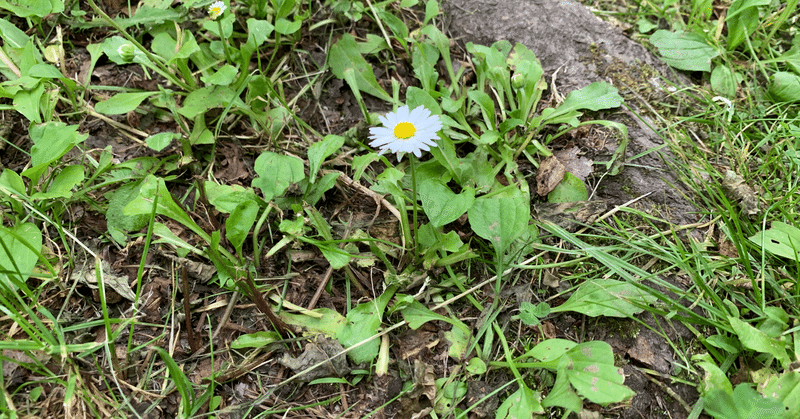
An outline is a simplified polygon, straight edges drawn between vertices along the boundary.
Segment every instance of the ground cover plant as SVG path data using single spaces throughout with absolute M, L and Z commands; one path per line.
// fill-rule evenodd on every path
M 3 114 L 0 168 L 0 323 L 3 372 L 0 414 L 6 417 L 498 417 L 638 417 L 631 371 L 647 377 L 679 406 L 662 417 L 795 418 L 800 414 L 799 232 L 798 223 L 800 36 L 796 35 L 797 2 L 733 1 L 624 3 L 593 2 L 592 8 L 646 45 L 684 78 L 661 79 L 665 94 L 644 106 L 607 79 L 562 93 L 527 46 L 502 40 L 488 45 L 461 43 L 444 29 L 442 7 L 436 0 L 367 1 L 315 0 L 84 2 L 52 0 L 48 2 L 0 2 L 0 110 Z M 628 154 L 628 127 L 607 115 L 621 108 L 641 112 L 676 157 L 674 165 L 697 208 L 697 223 L 675 226 L 666 214 L 629 203 L 585 216 L 601 181 L 619 181 L 640 155 Z M 621 348 L 611 335 L 635 329 L 657 336 L 673 357 L 658 361 Z M 581 157 L 571 143 L 590 127 L 602 130 L 616 145 L 604 160 Z M 677 394 L 669 387 L 677 382 L 693 392 Z

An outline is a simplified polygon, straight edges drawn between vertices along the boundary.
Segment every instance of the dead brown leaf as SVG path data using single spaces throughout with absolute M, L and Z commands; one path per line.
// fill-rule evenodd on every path
M 562 180 L 566 171 L 564 166 L 555 155 L 551 155 L 541 162 L 538 171 L 536 178 L 537 188 L 537 194 L 541 196 L 545 196 L 551 192 Z
M 593 172 L 593 161 L 585 157 L 579 156 L 580 150 L 577 146 L 572 148 L 564 149 L 554 152 L 559 161 L 564 167 L 566 172 L 571 173 L 583 181 Z

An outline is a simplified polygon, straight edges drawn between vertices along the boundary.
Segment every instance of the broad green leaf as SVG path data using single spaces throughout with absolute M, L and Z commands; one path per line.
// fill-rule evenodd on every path
M 14 95 L 13 102 L 13 108 L 32 122 L 37 123 L 41 123 L 42 121 L 41 113 L 42 97 L 46 88 L 43 83 L 38 83 L 31 90 L 21 89 Z
M 158 195 L 158 199 L 156 209 L 156 213 L 170 218 L 182 224 L 199 236 L 208 243 L 212 241 L 208 233 L 204 230 L 184 211 L 182 207 L 176 204 L 166 186 L 164 179 L 151 175 L 147 175 L 141 185 L 139 195 L 134 198 L 131 202 L 127 204 L 123 210 L 123 214 L 128 215 L 151 214 L 156 195 Z
M 151 136 L 145 139 L 147 146 L 155 151 L 160 152 L 165 148 L 175 139 L 180 138 L 180 134 L 171 132 L 162 132 Z
M 582 283 L 577 291 L 562 305 L 552 308 L 550 312 L 574 311 L 592 317 L 602 316 L 617 317 L 629 317 L 642 311 L 644 306 L 656 301 L 656 297 L 641 290 L 632 284 L 611 279 L 596 279 Z
M 731 71 L 729 67 L 722 65 L 717 65 L 712 72 L 710 78 L 711 88 L 717 93 L 727 98 L 735 98 L 738 83 L 737 83 L 735 74 Z
M 309 162 L 309 168 L 310 174 L 308 179 L 312 182 L 316 180 L 316 176 L 318 171 L 325 159 L 340 149 L 344 145 L 345 138 L 337 135 L 327 135 L 322 140 L 311 145 L 308 149 L 307 155 Z
M 326 308 L 318 308 L 306 314 L 295 314 L 284 311 L 278 313 L 279 317 L 288 324 L 294 326 L 303 328 L 312 333 L 319 333 L 324 334 L 330 337 L 336 337 L 348 321 L 346 318 L 334 310 Z
M 348 348 L 365 340 L 372 338 L 370 341 L 348 352 L 348 356 L 355 364 L 368 363 L 377 358 L 379 346 L 379 340 L 375 338 L 382 321 L 384 311 L 389 301 L 394 294 L 396 287 L 389 287 L 377 298 L 371 301 L 360 304 L 349 311 L 347 315 L 347 322 L 337 335 L 337 339 L 344 347 Z
M 588 192 L 583 181 L 571 173 L 566 172 L 562 181 L 548 194 L 547 198 L 548 202 L 555 203 L 564 203 L 569 202 L 584 201 L 588 200 Z
M 613 403 L 620 402 L 636 394 L 630 389 L 623 385 L 624 373 L 622 369 L 615 366 L 613 351 L 610 345 L 603 341 L 593 341 L 580 344 L 569 350 L 561 360 L 558 369 L 559 374 L 563 372 L 567 377 L 570 383 L 580 395 L 590 401 L 604 406 Z
M 496 130 L 496 121 L 494 101 L 492 99 L 487 93 L 476 90 L 471 90 L 467 92 L 467 96 L 478 105 L 480 109 L 487 127 L 492 130 Z
M 722 390 L 714 390 L 709 394 L 703 397 L 705 411 L 712 416 L 719 419 L 780 419 L 784 410 L 783 404 L 775 398 L 769 397 L 763 397 L 750 387 L 750 383 L 740 383 L 734 390 L 732 395 Z
M 205 189 L 205 193 L 209 203 L 213 205 L 216 210 L 225 213 L 231 213 L 237 206 L 243 202 L 250 201 L 257 202 L 257 197 L 252 189 L 243 187 L 238 185 L 221 185 L 211 181 L 205 181 L 203 185 Z
M 427 179 L 420 184 L 419 189 L 420 198 L 422 202 L 422 206 L 432 225 L 436 227 L 441 227 L 456 220 L 470 209 L 475 201 L 474 194 L 473 188 L 466 188 L 459 194 L 453 193 L 449 187 L 444 184 L 438 179 Z
M 245 108 L 246 106 L 238 96 L 236 91 L 227 86 L 209 86 L 192 91 L 185 99 L 183 103 L 183 107 L 178 110 L 178 113 L 190 119 L 213 108 L 224 107 L 228 106 L 232 100 L 235 107 Z
M 349 86 L 353 89 L 357 89 L 376 97 L 392 103 L 394 99 L 380 86 L 375 78 L 372 68 L 361 55 L 358 50 L 355 39 L 350 34 L 346 33 L 331 48 L 328 58 L 331 70 L 336 77 L 340 79 L 346 79 L 346 72 L 351 72 L 356 82 L 356 86 Z
M 61 170 L 53 180 L 46 192 L 40 192 L 32 195 L 32 199 L 42 199 L 65 198 L 72 196 L 74 187 L 84 180 L 84 165 L 70 165 Z
M 108 207 L 105 215 L 106 217 L 108 229 L 114 239 L 121 243 L 127 242 L 124 232 L 139 230 L 148 225 L 149 214 L 125 215 L 124 208 L 138 196 L 141 182 L 128 182 L 119 187 L 110 195 Z
M 276 197 L 281 196 L 291 184 L 299 182 L 305 178 L 303 161 L 295 157 L 287 156 L 267 151 L 261 154 L 256 160 L 254 164 L 254 168 L 259 177 L 253 179 L 252 186 L 261 189 L 265 200 L 269 201 Z
M 519 419 L 532 418 L 534 414 L 544 414 L 544 409 L 540 402 L 540 395 L 534 392 L 523 383 L 520 383 L 520 388 L 506 399 L 499 407 L 495 416 L 496 419 Z
M 6 9 L 12 12 L 12 14 L 20 17 L 27 18 L 34 16 L 40 18 L 42 18 L 50 14 L 56 13 L 60 13 L 64 11 L 64 5 L 63 1 L 40 0 L 12 0 L 10 1 L 4 0 L 0 2 L 0 8 Z
M 785 368 L 789 366 L 791 360 L 787 353 L 786 345 L 783 341 L 771 337 L 747 323 L 735 317 L 729 317 L 729 322 L 744 347 L 759 352 L 770 354 L 780 361 L 781 365 Z
M 715 390 L 722 390 L 729 394 L 733 394 L 733 387 L 725 374 L 717 365 L 708 353 L 702 353 L 692 357 L 692 360 L 705 371 L 704 375 L 698 389 L 703 396 Z
M 777 72 L 772 76 L 772 81 L 769 87 L 768 93 L 773 102 L 796 102 L 800 101 L 800 76 L 789 72 Z
M 794 371 L 786 371 L 779 376 L 771 378 L 764 386 L 763 394 L 773 397 L 782 402 L 786 409 L 783 416 L 785 418 L 795 418 L 800 417 L 800 372 Z
M 334 246 L 328 245 L 317 244 L 317 247 L 321 252 L 326 259 L 330 264 L 333 269 L 341 269 L 349 263 L 351 258 L 350 254 L 345 251 Z
M 263 20 L 258 20 L 251 18 L 247 20 L 248 33 L 248 37 L 253 39 L 255 46 L 259 46 L 265 42 L 269 38 L 273 31 L 274 27 L 269 21 Z
M 548 339 L 538 344 L 533 348 L 524 354 L 521 358 L 532 357 L 548 365 L 543 368 L 555 370 L 560 361 L 560 358 L 577 345 L 575 342 L 563 339 Z
M 729 51 L 734 49 L 748 37 L 752 37 L 761 20 L 758 8 L 760 6 L 767 6 L 772 2 L 769 0 L 735 0 L 730 6 L 726 15 L 726 23 L 728 28 L 727 47 Z
M 703 71 L 707 72 L 711 71 L 711 59 L 719 55 L 719 51 L 707 43 L 702 36 L 694 33 L 686 32 L 680 32 L 676 33 L 663 30 L 657 30 L 650 38 L 650 42 L 658 48 L 664 62 L 671 66 L 680 70 L 691 71 Z
M 498 255 L 502 255 L 512 242 L 521 236 L 527 228 L 530 217 L 530 204 L 528 198 L 516 188 L 510 196 L 498 196 L 477 198 L 468 212 L 469 221 L 472 228 L 476 234 L 492 243 Z
M 242 335 L 235 339 L 229 346 L 233 349 L 256 348 L 261 348 L 281 340 L 282 338 L 279 333 L 272 331 L 262 331 L 243 335 Z
M 302 24 L 302 20 L 290 21 L 284 18 L 277 18 L 274 28 L 275 32 L 285 35 L 289 35 L 297 32 L 300 28 Z
M 246 200 L 237 205 L 226 220 L 226 236 L 235 249 L 240 250 L 242 245 L 250 231 L 257 217 L 258 213 L 259 207 L 254 200 Z
M 208 85 L 214 85 L 225 86 L 229 85 L 234 81 L 236 77 L 238 72 L 237 68 L 227 64 L 218 69 L 216 72 L 209 76 L 201 76 L 201 81 Z
M 764 246 L 764 249 L 776 255 L 797 261 L 800 261 L 800 229 L 785 223 L 774 221 L 770 229 L 760 232 L 749 238 L 749 240 L 757 245 Z
M 542 114 L 544 123 L 565 122 L 569 122 L 565 118 L 569 120 L 575 119 L 574 123 L 578 123 L 576 117 L 580 115 L 577 111 L 585 109 L 594 111 L 619 107 L 623 101 L 616 88 L 607 82 L 595 82 L 583 88 L 570 92 L 562 104 L 557 107 L 552 113 Z
M 441 115 L 441 109 L 436 99 L 431 96 L 429 92 L 411 85 L 406 92 L 406 96 L 407 104 L 411 110 L 415 109 L 420 106 L 424 107 L 434 115 Z
M 16 283 L 24 283 L 31 274 L 38 261 L 39 252 L 42 247 L 42 234 L 36 225 L 29 223 L 19 223 L 12 227 L 6 227 L 0 226 L 0 268 L 0 279 L 6 288 L 17 289 Z
M 17 49 L 21 49 L 30 41 L 30 37 L 23 31 L 18 28 L 7 19 L 0 19 L 0 37 L 6 42 L 6 46 Z
M 21 173 L 22 175 L 29 178 L 34 184 L 38 184 L 40 177 L 49 165 L 60 158 L 75 146 L 88 138 L 88 134 L 79 134 L 77 125 L 67 125 L 61 122 L 49 122 L 31 126 L 29 133 L 31 140 L 34 144 L 31 150 L 31 167 Z
M 542 302 L 535 306 L 531 303 L 527 302 L 522 302 L 520 306 L 520 320 L 527 325 L 532 326 L 538 324 L 541 319 L 547 316 L 550 312 L 550 306 L 546 302 Z
M 572 412 L 580 412 L 582 408 L 582 399 L 575 391 L 570 384 L 567 375 L 562 373 L 563 374 L 557 374 L 555 382 L 552 388 L 545 399 L 541 401 L 543 407 L 561 407 Z

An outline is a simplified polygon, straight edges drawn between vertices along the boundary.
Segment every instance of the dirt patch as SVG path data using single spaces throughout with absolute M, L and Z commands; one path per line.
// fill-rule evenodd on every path
M 650 105 L 646 102 L 668 99 L 667 83 L 661 78 L 675 80 L 679 77 L 641 45 L 629 39 L 616 28 L 594 16 L 587 8 L 573 1 L 506 2 L 483 0 L 450 0 L 443 3 L 452 36 L 462 42 L 490 45 L 501 39 L 526 45 L 540 60 L 549 86 L 555 85 L 558 92 L 563 95 L 597 81 L 606 81 L 615 85 L 633 112 L 624 110 L 596 115 L 594 119 L 614 120 L 625 124 L 629 131 L 630 141 L 627 151 L 628 158 L 650 150 L 654 150 L 634 160 L 616 177 L 597 180 L 596 191 L 599 198 L 609 199 L 612 204 L 618 205 L 643 195 L 650 194 L 643 202 L 647 203 L 643 209 L 677 224 L 696 223 L 695 205 L 685 198 L 687 192 L 677 175 L 669 167 L 676 159 L 664 145 L 664 141 L 647 125 L 654 126 L 647 116 L 642 119 L 635 115 L 647 115 Z M 597 161 L 607 161 L 617 145 L 614 138 L 609 138 L 596 150 L 585 150 Z M 554 93 L 551 87 L 544 96 Z

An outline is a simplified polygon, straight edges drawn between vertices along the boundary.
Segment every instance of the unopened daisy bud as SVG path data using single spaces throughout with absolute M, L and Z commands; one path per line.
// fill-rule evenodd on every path
M 513 75 L 511 79 L 512 85 L 515 89 L 518 89 L 524 87 L 525 83 L 525 78 L 523 74 L 517 73 Z
M 208 11 L 210 16 L 212 20 L 216 20 L 226 9 L 226 6 L 223 1 L 216 1 L 210 5 Z
M 126 62 L 132 62 L 135 56 L 135 47 L 131 44 L 127 43 L 120 46 L 117 51 L 122 59 Z

